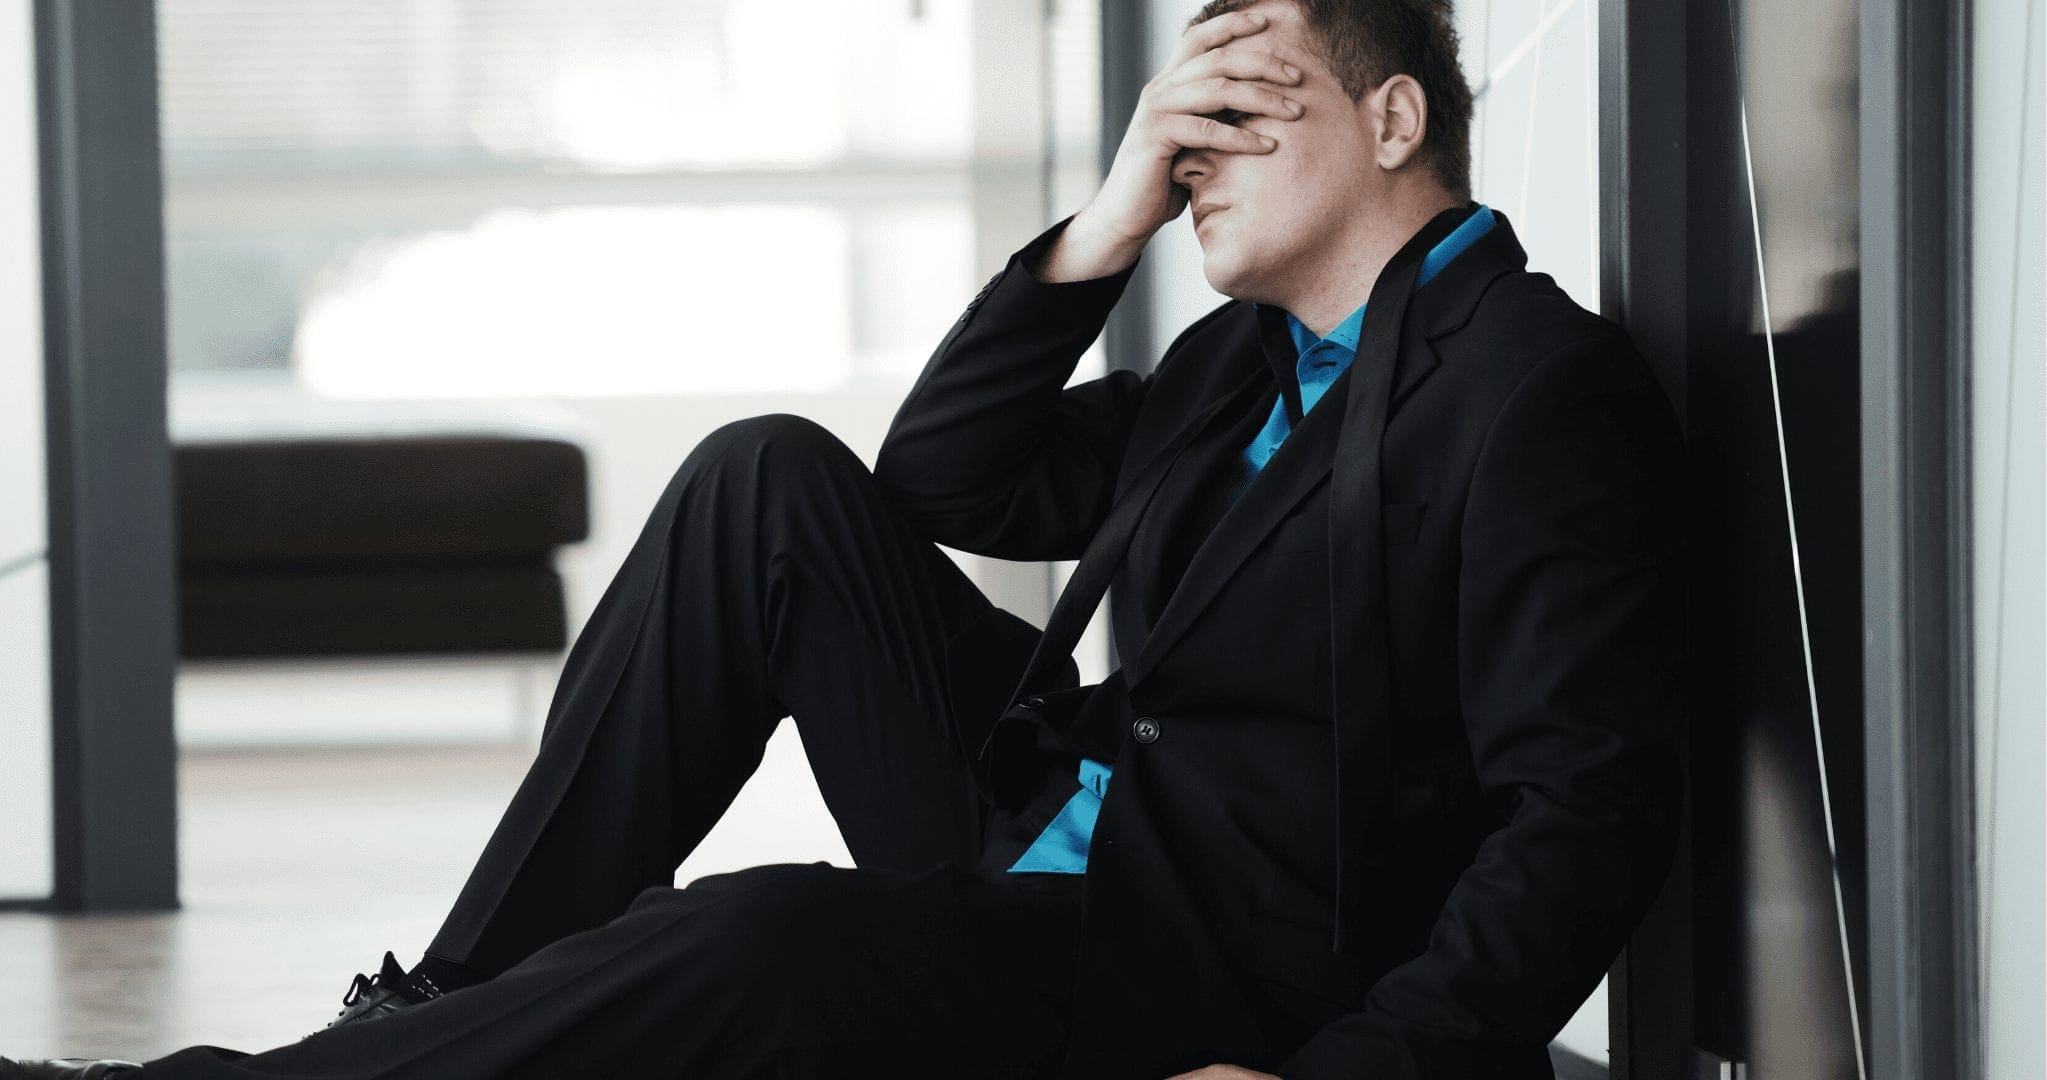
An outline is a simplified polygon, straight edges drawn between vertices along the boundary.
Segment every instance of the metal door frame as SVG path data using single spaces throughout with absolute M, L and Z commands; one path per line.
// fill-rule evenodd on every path
M 1861 0 L 1860 143 L 1864 591 L 1869 855 L 1871 1075 L 1882 1080 L 1981 1075 L 1973 808 L 1973 730 L 1970 552 L 1969 124 L 1968 61 L 1972 4 L 1917 0 Z

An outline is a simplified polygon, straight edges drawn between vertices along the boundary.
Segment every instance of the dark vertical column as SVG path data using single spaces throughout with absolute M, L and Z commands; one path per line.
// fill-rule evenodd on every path
M 55 907 L 66 910 L 158 909 L 177 905 L 176 806 L 172 697 L 175 657 L 174 561 L 166 416 L 166 348 L 162 216 L 153 5 L 149 0 L 37 0 L 35 11 L 44 262 L 56 867 Z
M 1976 882 L 1972 866 L 1973 715 L 1970 682 L 1968 335 L 1968 114 L 1966 86 L 1969 5 L 1863 0 L 1861 51 L 1864 369 L 1861 417 L 1868 446 L 1863 467 L 1866 692 L 1870 899 L 1871 1078 L 1890 1079 L 1979 1075 Z
M 1685 23 L 1682 5 L 1632 0 L 1601 0 L 1599 7 L 1599 150 L 1602 313 L 1622 324 L 1656 370 L 1682 419 L 1686 413 L 1686 138 Z M 1686 1048 L 1692 1044 L 1692 827 L 1688 813 L 1666 889 L 1609 972 L 1609 1074 L 1617 1080 L 1646 1080 L 1684 1075 Z
M 1100 170 L 1105 176 L 1112 164 L 1144 86 L 1151 74 L 1151 2 L 1137 3 L 1105 2 L 1100 5 L 1101 122 Z M 1109 369 L 1147 372 L 1156 358 L 1153 354 L 1151 326 L 1152 289 L 1148 273 L 1140 265 L 1106 324 L 1104 338 Z
M 1106 0 L 1100 4 L 1101 121 L 1100 173 L 1107 175 L 1144 87 L 1151 77 L 1151 0 L 1136 2 Z M 1148 266 L 1141 262 L 1105 325 L 1103 340 L 1108 369 L 1147 372 L 1155 362 L 1152 323 L 1154 290 Z M 1112 587 L 1108 600 L 1112 610 L 1125 601 L 1120 588 Z M 1114 636 L 1109 635 L 1110 670 L 1119 665 Z

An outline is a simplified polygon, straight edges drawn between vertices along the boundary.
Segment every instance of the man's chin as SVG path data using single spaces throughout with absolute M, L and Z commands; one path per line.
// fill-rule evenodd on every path
M 1204 261 L 1203 269 L 1205 279 L 1213 290 L 1222 295 L 1241 300 L 1252 300 L 1260 298 L 1262 292 L 1254 275 L 1248 274 L 1242 266 L 1218 253 L 1210 253 Z

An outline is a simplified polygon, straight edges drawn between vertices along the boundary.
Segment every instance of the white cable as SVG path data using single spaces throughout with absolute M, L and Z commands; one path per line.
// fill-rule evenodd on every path
M 1839 864 L 1817 695 L 1781 406 L 1758 205 L 1740 60 L 1740 44 L 1735 32 L 1734 0 L 1728 0 L 1730 37 L 1740 116 L 1744 168 L 1746 174 L 1774 418 L 1779 455 L 1801 640 L 1829 860 L 1846 983 L 1846 995 L 1859 1079 L 1868 1080 Z

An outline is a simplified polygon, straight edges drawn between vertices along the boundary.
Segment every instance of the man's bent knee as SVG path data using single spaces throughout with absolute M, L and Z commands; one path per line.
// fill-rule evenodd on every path
M 739 470 L 755 474 L 768 472 L 797 473 L 819 469 L 843 471 L 849 467 L 865 471 L 865 466 L 845 442 L 817 421 L 791 413 L 769 413 L 726 422 L 705 437 L 678 468 L 678 478 L 704 469 Z
M 834 433 L 816 421 L 804 416 L 788 413 L 768 413 L 731 421 L 714 430 L 706 439 L 731 444 L 732 449 L 741 452 L 784 451 L 797 455 L 820 453 L 830 456 L 855 456 L 849 447 Z

